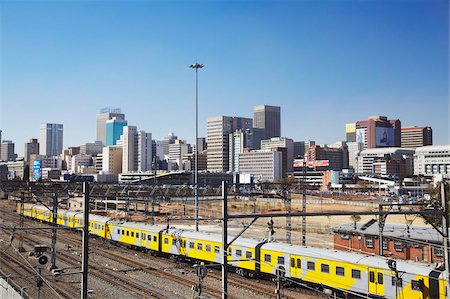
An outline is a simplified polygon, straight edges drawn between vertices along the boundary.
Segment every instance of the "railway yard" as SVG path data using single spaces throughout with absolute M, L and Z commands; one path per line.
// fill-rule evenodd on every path
M 89 298 L 195 298 L 193 287 L 197 282 L 196 272 L 192 265 L 185 263 L 175 262 L 165 258 L 153 256 L 149 253 L 145 253 L 111 243 L 92 237 L 89 246 Z M 59 269 L 63 269 L 64 275 L 54 275 L 46 268 L 40 270 L 43 283 L 38 295 L 36 262 L 28 256 L 34 245 L 41 244 L 51 246 L 51 230 L 27 230 L 23 235 L 23 245 L 26 251 L 20 254 L 17 249 L 19 241 L 16 234 L 11 242 L 11 230 L 0 230 L 0 268 L 3 276 L 7 276 L 16 284 L 24 288 L 23 291 L 31 298 L 80 298 L 80 273 L 68 274 L 80 271 L 81 259 L 81 234 L 73 231 L 59 229 L 57 235 L 57 255 L 56 264 Z M 235 274 L 230 273 L 228 279 L 228 288 L 229 298 L 275 298 L 275 282 L 256 279 L 247 279 Z M 221 294 L 221 277 L 220 270 L 210 269 L 202 284 L 201 298 L 219 298 Z M 18 226 L 20 218 L 15 211 L 16 201 L 0 200 L 0 224 Z M 281 290 L 282 298 L 325 298 L 325 296 L 314 291 L 297 287 L 285 286 Z M 31 228 L 48 227 L 48 225 L 24 218 L 24 227 Z

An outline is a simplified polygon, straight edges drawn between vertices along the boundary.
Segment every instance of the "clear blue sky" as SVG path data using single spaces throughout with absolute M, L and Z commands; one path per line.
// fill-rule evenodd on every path
M 187 67 L 197 59 L 206 66 L 200 73 L 200 134 L 206 136 L 206 118 L 213 115 L 252 116 L 252 106 L 258 104 L 280 105 L 282 109 L 282 135 L 298 140 L 313 139 L 323 144 L 345 139 L 345 123 L 365 119 L 371 115 L 385 115 L 391 118 L 400 118 L 403 125 L 429 125 L 433 127 L 436 144 L 449 144 L 449 9 L 447 1 L 402 1 L 93 1 L 1 1 L 1 127 L 5 139 L 13 139 L 20 155 L 27 139 L 38 136 L 40 122 L 64 123 L 64 146 L 74 146 L 95 139 L 95 117 L 99 109 L 106 106 L 122 107 L 129 124 L 152 133 L 157 140 L 172 131 L 184 139 L 194 140 L 194 72 Z

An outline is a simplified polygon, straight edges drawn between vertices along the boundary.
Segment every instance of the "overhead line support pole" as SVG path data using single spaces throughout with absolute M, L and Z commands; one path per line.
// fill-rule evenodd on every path
M 57 235 L 57 231 L 54 227 L 52 230 L 51 239 L 52 243 L 51 254 L 51 264 L 50 269 L 56 269 L 56 251 Z M 55 227 L 57 226 L 57 222 L 58 204 L 58 197 L 56 192 L 54 192 L 53 197 L 52 221 L 52 225 Z
M 446 199 L 445 181 L 443 178 L 441 185 L 441 202 L 443 211 L 442 216 L 442 224 L 443 240 L 443 244 L 445 264 L 445 271 L 447 283 L 446 285 L 447 289 L 447 294 L 450 294 L 450 268 L 449 237 L 449 227 L 448 229 L 449 222 L 448 207 L 448 203 Z
M 228 247 L 227 224 L 228 220 L 227 207 L 227 184 L 224 180 L 222 183 L 222 215 L 223 219 L 222 224 L 222 277 L 222 299 L 228 299 L 227 280 L 227 262 L 228 264 L 227 257 Z
M 88 247 L 89 237 L 89 185 L 88 181 L 83 183 L 84 205 L 83 221 L 82 246 L 82 268 L 81 291 L 81 298 L 86 299 L 88 296 L 88 251 L 89 245 Z

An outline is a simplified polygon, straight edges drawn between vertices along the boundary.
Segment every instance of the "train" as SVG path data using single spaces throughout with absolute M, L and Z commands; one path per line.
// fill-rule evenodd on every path
M 249 278 L 256 277 L 273 279 L 282 275 L 284 281 L 301 284 L 345 298 L 428 299 L 443 299 L 448 298 L 446 291 L 447 281 L 441 267 L 410 261 L 394 260 L 374 255 L 288 244 L 279 242 L 239 237 L 228 249 L 227 257 L 229 268 L 241 275 Z M 192 263 L 202 261 L 208 264 L 222 264 L 222 235 L 213 233 L 187 230 L 164 226 L 147 224 L 93 214 L 89 215 L 89 233 L 109 241 L 127 245 L 130 248 L 148 251 L 154 254 Z M 40 204 L 24 203 L 17 205 L 17 213 L 44 222 L 53 222 L 52 211 Z M 57 224 L 75 229 L 83 227 L 83 216 L 81 212 L 59 209 L 56 216 Z

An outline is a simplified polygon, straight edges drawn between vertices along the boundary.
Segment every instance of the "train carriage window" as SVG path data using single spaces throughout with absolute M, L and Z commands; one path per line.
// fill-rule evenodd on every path
M 242 256 L 242 250 L 236 249 L 235 253 L 236 251 L 236 256 L 240 256 L 238 257 Z
M 134 237 L 134 232 L 132 230 L 131 234 L 131 237 Z
M 248 251 L 246 251 L 246 259 L 252 259 L 252 252 Z
M 352 269 L 352 278 L 357 279 L 361 279 L 361 271 L 356 269 Z
M 172 245 L 176 245 L 176 241 L 177 241 L 174 237 L 172 240 Z
M 104 230 L 104 226 L 102 224 L 101 226 L 101 230 Z
M 168 244 L 168 238 L 166 238 L 168 237 L 164 238 L 164 244 Z
M 197 245 L 197 249 L 200 250 L 202 250 L 202 243 L 198 243 Z
M 336 275 L 341 276 L 345 276 L 345 272 L 344 267 L 336 266 Z
M 220 247 L 218 246 L 214 246 L 214 252 L 216 253 L 220 253 Z
M 189 245 L 190 248 L 194 249 L 195 247 L 194 242 L 190 242 Z
M 411 289 L 417 291 L 422 291 L 423 289 L 423 282 L 420 280 L 412 280 L 411 283 Z
M 141 234 L 141 239 L 144 240 L 146 239 L 146 234 L 144 233 Z
M 207 252 L 211 252 L 211 245 L 206 245 L 206 250 Z
M 308 261 L 307 264 L 307 269 L 310 270 L 315 270 L 315 263 L 311 261 Z
M 377 277 L 378 275 L 378 284 L 383 284 L 384 283 L 383 280 L 383 273 L 378 273 Z
M 299 268 L 300 270 L 301 266 L 301 259 L 297 259 L 297 268 Z
M 154 242 L 158 241 L 157 240 L 157 236 L 154 236 L 153 239 Z
M 374 283 L 375 281 L 375 273 L 372 271 L 370 271 L 369 274 L 369 281 L 370 283 Z
M 152 240 L 152 236 L 151 235 L 147 235 L 147 240 L 150 241 Z
M 279 265 L 283 265 L 285 262 L 285 258 L 282 256 L 278 256 L 277 261 Z
M 264 261 L 270 263 L 271 263 L 271 255 L 267 254 L 265 254 L 264 257 Z
M 293 269 L 295 266 L 295 259 L 293 258 L 291 258 L 291 262 L 290 265 Z
M 136 233 L 136 238 L 139 238 L 139 233 Z
M 117 234 L 120 234 L 120 229 L 117 229 Z
M 321 264 L 321 272 L 324 273 L 329 273 L 330 271 L 330 266 L 327 264 Z
M 129 231 L 127 229 L 126 233 L 126 236 L 129 236 Z

